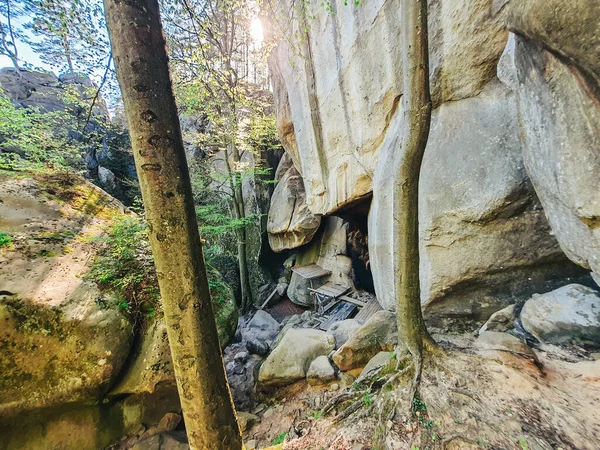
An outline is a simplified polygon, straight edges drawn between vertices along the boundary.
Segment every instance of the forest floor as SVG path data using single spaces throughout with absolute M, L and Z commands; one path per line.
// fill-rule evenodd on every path
M 529 450 L 574 449 L 597 450 L 600 446 L 600 363 L 597 354 L 587 357 L 555 347 L 547 347 L 537 351 L 539 364 L 512 352 L 490 350 L 477 352 L 473 350 L 473 337 L 466 335 L 436 335 L 436 339 L 445 349 L 445 355 L 438 356 L 433 368 L 424 372 L 419 393 L 425 412 L 405 411 L 382 425 L 387 430 L 384 449 L 506 449 Z M 331 392 L 331 385 L 313 387 L 301 382 L 273 393 L 270 398 L 272 414 L 263 414 L 261 421 L 246 432 L 245 437 L 251 448 L 265 448 L 287 433 L 282 449 L 291 450 L 309 449 L 362 450 L 372 449 L 375 435 L 380 432 L 377 398 L 365 399 L 365 403 L 354 415 L 335 424 L 335 413 L 321 418 L 319 410 L 327 400 L 339 392 Z

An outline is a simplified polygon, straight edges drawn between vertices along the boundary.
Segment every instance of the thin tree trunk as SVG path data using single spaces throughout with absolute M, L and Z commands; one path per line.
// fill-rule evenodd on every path
M 394 253 L 396 272 L 394 276 L 398 298 L 397 317 L 399 332 L 399 345 L 410 352 L 415 364 L 416 378 L 421 376 L 423 342 L 433 343 L 425 327 L 421 310 L 419 273 L 418 192 L 420 169 L 429 133 L 431 114 L 431 104 L 429 84 L 427 14 L 427 0 L 402 0 L 401 9 L 403 40 L 403 88 L 404 126 L 401 145 L 402 157 L 397 159 L 399 162 L 393 188 L 395 214 L 393 228 L 394 239 L 398 244 Z
M 252 296 L 250 284 L 249 270 L 247 260 L 247 234 L 245 225 L 236 230 L 236 234 L 238 254 L 238 264 L 240 276 L 241 292 L 241 307 L 242 313 L 246 313 L 252 302 Z M 226 159 L 228 174 L 230 181 L 230 186 L 233 194 L 232 197 L 235 219 L 240 220 L 245 220 L 245 210 L 241 176 L 237 177 L 229 162 L 229 155 L 230 153 L 235 164 L 240 163 L 240 156 L 235 143 L 232 141 L 226 154 Z
M 243 447 L 226 378 L 221 356 L 194 207 L 190 181 L 168 67 L 168 63 L 157 0 L 104 0 L 106 15 L 118 78 L 121 86 L 149 228 L 150 240 L 155 261 L 175 373 L 191 449 L 214 450 L 237 450 Z

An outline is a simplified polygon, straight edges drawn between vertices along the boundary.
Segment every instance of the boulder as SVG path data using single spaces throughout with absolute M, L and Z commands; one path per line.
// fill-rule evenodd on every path
M 363 325 L 355 319 L 347 319 L 342 321 L 336 322 L 331 325 L 327 331 L 329 334 L 333 335 L 336 340 L 336 349 L 338 349 L 350 339 L 357 331 Z
M 348 341 L 337 350 L 333 356 L 333 361 L 341 371 L 347 371 L 358 368 L 364 367 L 373 356 L 382 351 L 392 351 L 397 343 L 398 336 L 397 329 L 397 323 L 395 314 L 387 310 L 383 310 L 376 313 L 360 328 L 353 335 Z
M 175 388 L 175 380 L 167 333 L 167 328 L 162 314 L 151 320 L 150 319 L 141 333 L 141 338 L 130 356 L 131 360 L 127 371 L 123 374 L 119 382 L 111 391 L 111 395 L 152 393 L 162 386 L 168 385 Z M 211 294 L 218 335 L 222 349 L 232 340 L 237 328 L 238 312 L 231 288 L 223 283 L 211 283 Z M 222 281 L 219 273 L 214 269 L 210 269 L 211 280 Z
M 318 357 L 311 363 L 307 372 L 307 380 L 310 385 L 324 384 L 329 382 L 335 380 L 335 371 L 330 362 L 327 356 L 323 355 Z
M 268 215 L 267 230 L 270 247 L 276 252 L 297 248 L 309 242 L 320 227 L 321 218 L 311 213 L 306 203 L 306 195 L 302 177 L 291 163 L 291 158 L 286 153 L 280 162 L 276 176 L 282 171 L 282 167 L 288 167 L 281 177 L 273 193 Z
M 313 329 L 289 329 L 261 366 L 259 371 L 258 382 L 264 386 L 283 386 L 305 378 L 311 362 L 319 356 L 327 355 L 335 348 L 335 339 L 330 335 L 322 331 Z
M 567 344 L 571 343 L 583 345 L 600 346 L 600 297 L 597 292 L 587 287 L 576 284 L 570 284 L 554 291 L 540 295 L 536 295 L 526 302 L 521 312 L 520 318 L 524 328 L 541 342 L 553 344 Z
M 271 342 L 276 338 L 280 328 L 280 323 L 267 312 L 259 309 L 248 323 L 243 332 L 244 338 L 256 338 L 263 342 L 267 341 Z
M 471 329 L 482 324 L 492 313 L 518 299 L 524 300 L 536 291 L 556 287 L 556 281 L 578 270 L 566 259 L 551 231 L 524 167 L 514 97 L 499 81 L 492 81 L 478 96 L 444 104 L 433 113 L 431 130 L 422 165 L 419 189 L 419 202 L 421 295 L 425 316 L 431 326 Z M 385 309 L 396 309 L 396 296 L 393 280 L 393 253 L 398 251 L 392 233 L 394 210 L 392 191 L 394 158 L 401 157 L 396 150 L 400 135 L 383 143 L 380 164 L 374 181 L 375 191 L 369 219 L 369 251 L 377 298 Z M 389 126 L 400 130 L 400 117 Z
M 290 25 L 290 36 L 306 32 L 307 39 L 297 43 L 282 39 L 272 54 L 269 64 L 275 92 L 278 128 L 285 148 L 290 155 L 298 172 L 303 175 L 308 208 L 315 214 L 328 214 L 366 198 L 372 190 L 373 175 L 385 135 L 398 132 L 389 127 L 392 118 L 398 110 L 402 93 L 402 34 L 389 31 L 402 21 L 399 8 L 394 2 L 375 1 L 362 3 L 359 8 L 343 7 L 332 1 L 333 14 L 317 14 L 310 19 L 310 25 L 293 20 Z M 475 95 L 494 76 L 496 64 L 506 41 L 506 32 L 492 2 L 485 0 L 430 0 L 429 27 L 432 96 L 435 105 Z M 281 11 L 289 11 L 291 0 L 281 2 Z M 282 20 L 290 21 L 287 15 Z
M 545 40 L 534 42 L 519 36 L 514 36 L 514 50 L 505 54 L 505 65 L 513 68 L 518 83 L 514 86 L 516 97 L 522 138 L 525 166 L 554 233 L 563 250 L 571 260 L 585 268 L 600 273 L 600 199 L 600 160 L 597 155 L 600 144 L 600 103 L 595 86 L 577 67 L 591 67 L 589 59 L 597 45 L 590 40 L 590 51 L 576 57 L 582 64 L 566 65 L 562 53 L 558 56 L 546 50 L 549 44 Z M 568 32 L 578 35 L 586 31 L 585 21 L 590 18 L 569 4 L 571 20 L 578 25 Z M 574 49 L 572 43 L 562 42 L 574 52 L 579 53 L 583 48 Z M 555 32 L 545 27 L 540 28 L 536 19 L 536 27 L 551 34 Z M 540 11 L 547 9 L 541 3 L 534 1 Z M 580 7 L 584 3 L 591 6 L 594 2 L 576 2 Z M 584 28 L 579 27 L 580 20 L 584 20 Z M 558 8 L 556 1 L 552 1 L 553 7 Z M 561 29 L 557 33 L 567 32 Z M 572 42 L 579 42 L 579 37 Z M 562 20 L 558 17 L 552 20 Z
M 515 305 L 510 305 L 492 314 L 485 324 L 480 328 L 479 333 L 480 334 L 487 331 L 504 332 L 508 331 L 514 327 L 513 323 L 516 318 L 515 311 Z

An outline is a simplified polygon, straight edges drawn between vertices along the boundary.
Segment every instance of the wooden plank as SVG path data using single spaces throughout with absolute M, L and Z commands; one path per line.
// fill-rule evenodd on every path
M 371 316 L 382 309 L 382 308 L 376 299 L 374 299 L 359 311 L 360 312 L 356 315 L 355 319 L 362 323 L 366 322 Z
M 307 264 L 309 265 L 294 266 L 291 270 L 306 279 L 313 279 L 331 275 L 331 271 L 324 269 L 316 264 Z
M 339 297 L 341 301 L 342 300 L 351 303 L 352 303 L 360 307 L 364 307 L 368 305 L 368 303 L 349 297 L 345 295 L 343 295 Z
M 332 311 L 329 317 L 320 325 L 320 329 L 325 331 L 334 323 L 339 321 L 344 320 L 351 316 L 356 310 L 357 306 L 351 303 L 341 301 Z
M 318 294 L 334 298 L 337 298 L 351 290 L 350 287 L 343 286 L 330 282 L 329 282 L 315 289 L 308 289 Z
M 274 296 L 277 291 L 277 287 L 275 287 L 275 288 L 273 291 L 261 306 L 260 308 L 261 310 L 265 308 L 268 304 L 270 301 Z

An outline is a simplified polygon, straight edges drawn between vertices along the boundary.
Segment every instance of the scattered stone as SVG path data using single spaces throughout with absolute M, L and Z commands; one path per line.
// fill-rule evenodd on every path
M 339 378 L 341 383 L 343 387 L 347 387 L 351 386 L 354 382 L 355 378 L 349 374 L 343 372 L 339 374 Z
M 261 356 L 266 356 L 269 352 L 269 345 L 264 342 L 257 340 L 259 339 L 251 338 L 246 343 L 246 347 L 249 352 Z
M 493 352 L 498 351 L 511 353 L 537 360 L 537 358 L 533 350 L 519 339 L 507 333 L 491 331 L 482 332 L 475 342 L 475 345 L 483 356 L 489 356 L 491 351 Z
M 175 413 L 167 413 L 161 419 L 156 427 L 156 433 L 160 433 L 172 431 L 178 426 L 182 419 L 182 415 Z
M 313 385 L 324 384 L 331 381 L 335 379 L 335 371 L 330 362 L 327 356 L 322 356 L 318 357 L 311 363 L 307 373 L 307 380 L 309 384 Z
M 339 384 L 335 383 L 334 383 L 330 386 L 330 390 L 333 391 L 338 391 L 340 388 Z
M 486 323 L 480 328 L 479 333 L 482 333 L 486 331 L 506 332 L 514 327 L 515 313 L 515 305 L 509 305 L 509 306 L 492 314 Z
M 256 440 L 249 440 L 244 443 L 244 445 L 246 450 L 257 450 L 258 441 Z
M 336 349 L 338 349 L 350 339 L 356 332 L 361 326 L 360 322 L 354 319 L 348 319 L 342 321 L 336 322 L 331 325 L 327 331 L 335 337 L 336 341 Z
M 262 339 L 274 339 L 278 334 L 280 326 L 279 322 L 268 313 L 262 310 L 258 310 L 251 319 L 248 324 L 246 333 Z
M 256 423 L 260 421 L 259 417 L 253 414 L 242 411 L 238 411 L 237 414 L 237 420 L 240 427 L 240 431 L 243 433 L 245 432 Z
M 397 324 L 395 314 L 387 310 L 383 310 L 376 313 L 360 328 L 353 335 L 333 356 L 333 360 L 340 370 L 344 372 L 353 369 L 363 367 L 374 356 L 381 351 L 392 351 L 397 342 Z
M 383 351 L 378 353 L 372 358 L 369 361 L 365 367 L 356 381 L 359 383 L 365 379 L 368 375 L 376 371 L 382 367 L 393 362 L 395 365 L 396 359 L 392 360 L 391 357 L 392 353 L 387 351 Z
M 335 347 L 335 339 L 330 335 L 322 331 L 313 329 L 289 329 L 278 344 L 273 350 L 260 368 L 258 379 L 260 383 L 266 386 L 282 386 L 305 378 L 310 363 L 319 356 L 328 354 Z
M 264 419 L 268 419 L 270 417 L 275 413 L 275 409 L 271 407 L 272 408 L 269 408 L 264 412 L 263 417 Z
M 234 355 L 234 361 L 239 364 L 243 364 L 247 361 L 249 357 L 249 353 L 247 352 L 241 351 L 243 352 L 239 352 Z
M 541 295 L 536 295 L 526 302 L 521 312 L 520 318 L 525 329 L 542 342 L 552 344 L 583 344 L 593 346 L 600 346 L 600 298 L 596 291 L 582 285 L 572 284 Z

